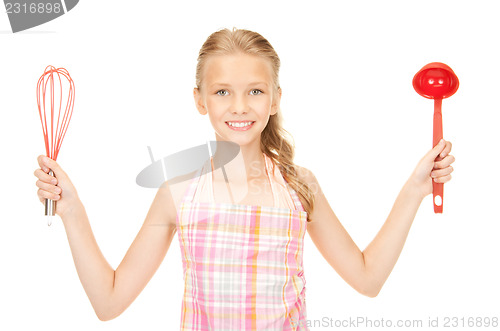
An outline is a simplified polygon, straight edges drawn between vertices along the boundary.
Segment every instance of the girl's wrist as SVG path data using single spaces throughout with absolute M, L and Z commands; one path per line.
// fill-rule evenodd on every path
M 76 198 L 75 198 L 74 202 L 68 205 L 64 212 L 60 214 L 61 220 L 62 218 L 63 223 L 74 220 L 74 219 L 79 217 L 84 209 L 83 203 L 81 201 L 78 197 Z
M 404 186 L 403 190 L 407 191 L 408 195 L 420 201 L 421 201 L 425 198 L 426 194 L 425 193 L 421 187 L 414 179 L 413 174 L 407 181 Z

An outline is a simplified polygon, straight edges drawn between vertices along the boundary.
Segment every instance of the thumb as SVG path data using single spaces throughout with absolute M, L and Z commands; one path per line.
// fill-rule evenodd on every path
M 49 169 L 53 171 L 56 177 L 60 177 L 65 175 L 64 171 L 62 169 L 57 162 L 46 156 L 43 156 L 42 159 L 42 165 Z M 45 168 L 44 171 L 46 170 Z
M 446 144 L 444 140 L 445 139 L 441 139 L 438 144 L 431 149 L 426 155 L 424 158 L 429 160 L 430 161 L 434 161 L 443 150 L 445 148 Z

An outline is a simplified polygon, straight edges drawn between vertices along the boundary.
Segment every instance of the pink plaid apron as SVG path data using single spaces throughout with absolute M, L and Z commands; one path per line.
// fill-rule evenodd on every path
M 184 292 L 181 315 L 181 330 L 308 330 L 306 323 L 305 282 L 302 259 L 303 255 L 303 241 L 307 223 L 307 216 L 295 191 L 287 185 L 278 167 L 273 165 L 272 160 L 264 154 L 267 175 L 270 182 L 274 200 L 274 207 L 221 203 L 215 203 L 213 195 L 212 172 L 200 171 L 193 179 L 182 200 L 177 219 L 177 229 L 182 255 L 184 278 Z M 200 202 L 198 198 L 205 187 L 209 190 L 210 202 Z M 288 208 L 276 207 L 288 204 Z

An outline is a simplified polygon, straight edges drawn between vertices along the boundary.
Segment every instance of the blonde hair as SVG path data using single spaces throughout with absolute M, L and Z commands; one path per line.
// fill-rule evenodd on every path
M 202 84 L 203 69 L 207 58 L 212 55 L 227 55 L 239 52 L 252 55 L 260 56 L 269 60 L 271 64 L 274 87 L 274 94 L 280 90 L 279 77 L 280 59 L 271 44 L 260 34 L 249 30 L 232 28 L 234 30 L 224 29 L 212 33 L 207 39 L 200 50 L 199 53 L 196 71 L 196 85 L 199 90 Z M 261 134 L 261 150 L 273 161 L 273 165 L 277 164 L 285 180 L 297 193 L 304 209 L 308 214 L 308 221 L 310 221 L 309 216 L 313 209 L 314 203 L 314 196 L 310 187 L 298 177 L 296 166 L 293 162 L 294 156 L 294 146 L 293 139 L 289 133 L 283 128 L 281 110 L 278 110 L 276 114 L 271 116 L 267 125 Z M 287 139 L 288 136 L 291 140 Z

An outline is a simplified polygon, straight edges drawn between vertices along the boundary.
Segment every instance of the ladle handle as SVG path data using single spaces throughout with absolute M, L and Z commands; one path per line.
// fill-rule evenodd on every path
M 442 104 L 442 99 L 440 98 L 438 99 L 434 99 L 434 109 L 433 132 L 433 147 L 437 145 L 443 137 L 442 118 L 441 108 Z M 433 181 L 433 195 L 434 213 L 443 213 L 443 183 L 437 183 Z M 443 159 L 439 155 L 434 161 L 439 161 Z

